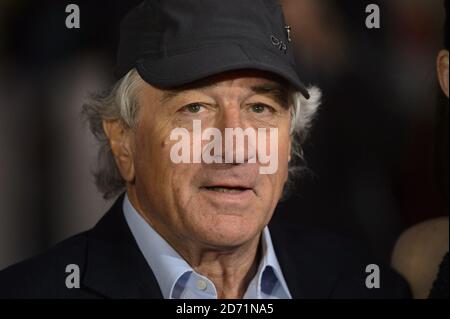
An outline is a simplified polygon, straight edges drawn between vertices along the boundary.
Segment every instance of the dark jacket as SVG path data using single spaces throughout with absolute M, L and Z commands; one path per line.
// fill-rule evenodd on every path
M 122 210 L 122 195 L 94 228 L 63 241 L 47 252 L 31 259 L 12 266 L 0 272 L 0 298 L 163 298 L 156 279 L 138 247 L 124 217 Z M 405 281 L 388 267 L 380 265 L 380 288 L 367 289 L 366 284 L 366 266 L 376 262 L 364 256 L 364 252 L 351 242 L 332 235 L 303 231 L 273 219 L 269 227 L 275 251 L 290 291 L 293 298 L 410 298 L 410 290 Z M 77 264 L 80 270 L 80 288 L 66 288 L 66 266 L 70 264 Z

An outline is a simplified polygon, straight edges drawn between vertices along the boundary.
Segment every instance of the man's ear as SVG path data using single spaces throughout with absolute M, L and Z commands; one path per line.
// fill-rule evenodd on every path
M 131 130 L 123 124 L 123 122 L 119 120 L 103 120 L 103 128 L 105 133 L 108 138 L 112 152 L 114 156 L 117 166 L 122 176 L 126 182 L 133 182 L 135 177 L 134 163 L 133 156 L 133 134 Z
M 442 89 L 447 97 L 449 97 L 449 51 L 447 50 L 441 50 L 438 55 L 437 60 L 437 70 L 439 82 Z

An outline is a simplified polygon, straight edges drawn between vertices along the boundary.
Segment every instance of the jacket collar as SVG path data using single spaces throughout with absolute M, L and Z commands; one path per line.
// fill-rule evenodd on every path
M 325 237 L 318 234 L 313 234 L 301 228 L 287 224 L 280 217 L 280 212 L 275 211 L 274 216 L 269 224 L 275 251 L 290 292 L 293 299 L 308 298 L 323 299 L 331 297 L 333 290 L 336 286 L 340 271 L 334 268 L 335 262 L 328 257 L 329 253 L 326 248 L 329 243 L 323 242 Z
M 89 233 L 88 238 L 85 274 L 83 280 L 83 284 L 90 289 L 106 297 L 115 298 L 162 298 L 162 295 L 153 273 L 145 260 L 136 243 L 125 220 L 122 210 L 123 194 L 116 201 L 112 207 Z

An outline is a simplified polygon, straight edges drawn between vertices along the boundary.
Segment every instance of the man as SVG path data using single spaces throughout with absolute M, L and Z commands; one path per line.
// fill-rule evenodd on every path
M 285 225 L 272 215 L 301 154 L 299 144 L 305 137 L 321 96 L 317 89 L 306 89 L 296 72 L 289 27 L 285 25 L 281 9 L 276 1 L 167 0 L 163 1 L 146 1 L 129 13 L 122 25 L 116 74 L 120 79 L 110 92 L 96 96 L 83 107 L 93 132 L 101 143 L 96 184 L 106 197 L 119 196 L 115 204 L 93 229 L 69 239 L 42 255 L 7 269 L 0 274 L 0 296 L 12 297 L 121 298 L 367 298 L 376 297 L 399 298 L 408 296 L 408 287 L 400 277 L 388 268 L 371 265 L 376 274 L 367 280 L 367 267 L 374 262 L 352 244 L 335 236 L 308 232 L 295 225 Z M 75 281 L 79 270 L 80 282 Z

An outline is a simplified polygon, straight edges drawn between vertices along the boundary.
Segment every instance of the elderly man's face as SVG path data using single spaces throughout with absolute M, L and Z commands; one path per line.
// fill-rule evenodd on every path
M 287 178 L 290 149 L 290 109 L 288 94 L 284 84 L 276 78 L 263 72 L 242 72 L 225 74 L 209 78 L 198 85 L 175 91 L 164 91 L 148 85 L 141 91 L 138 124 L 133 140 L 134 190 L 141 210 L 147 219 L 162 235 L 174 239 L 199 243 L 208 247 L 230 247 L 243 244 L 255 238 L 269 221 L 280 197 Z M 274 174 L 260 174 L 260 163 L 204 164 L 174 163 L 170 156 L 171 147 L 178 141 L 170 139 L 171 132 L 176 128 L 185 128 L 192 133 L 193 120 L 201 120 L 202 130 L 209 127 L 217 128 L 223 133 L 226 128 L 278 128 L 278 168 Z

